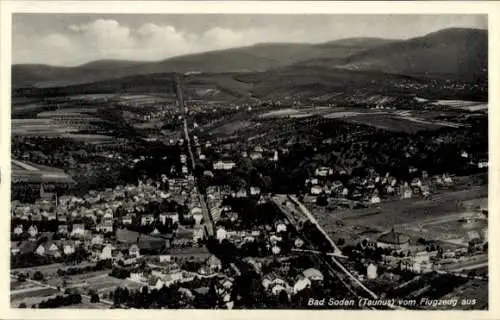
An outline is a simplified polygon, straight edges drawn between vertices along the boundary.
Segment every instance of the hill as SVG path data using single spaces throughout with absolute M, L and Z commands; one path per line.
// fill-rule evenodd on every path
M 335 59 L 335 61 L 371 48 L 388 41 L 383 39 L 362 38 L 358 39 L 341 39 L 338 44 L 334 41 L 323 44 L 277 43 L 258 44 L 253 46 L 186 55 L 155 62 L 146 62 L 111 60 L 101 60 L 74 67 L 61 67 L 31 64 L 13 65 L 12 70 L 12 84 L 14 88 L 34 86 L 39 87 L 53 87 L 98 81 L 113 78 L 119 78 L 132 75 L 177 72 L 183 73 L 193 71 L 209 73 L 228 72 L 255 72 L 287 66 L 305 60 L 324 58 Z
M 381 45 L 349 56 L 339 63 L 338 59 L 315 59 L 302 63 L 309 66 L 333 67 L 362 71 L 375 71 L 419 77 L 447 79 L 456 80 L 485 81 L 487 77 L 488 43 L 488 34 L 486 30 L 472 29 L 461 29 L 453 28 L 432 33 L 425 36 Z

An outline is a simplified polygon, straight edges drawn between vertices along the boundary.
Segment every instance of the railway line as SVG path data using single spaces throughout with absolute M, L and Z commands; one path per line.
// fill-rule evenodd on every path
M 360 281 L 346 268 L 338 261 L 337 257 L 342 256 L 342 252 L 328 235 L 322 228 L 311 213 L 293 196 L 287 195 L 280 195 L 272 198 L 274 202 L 287 217 L 291 223 L 298 227 L 298 222 L 302 219 L 296 215 L 300 214 L 306 217 L 310 222 L 314 224 L 332 246 L 334 253 L 327 253 L 328 258 L 321 257 L 322 261 L 327 267 L 332 275 L 336 276 L 348 290 L 351 293 L 358 298 L 367 298 L 376 300 L 380 297 L 368 288 Z M 389 306 L 385 308 L 397 310 L 405 310 L 405 308 L 397 306 Z M 295 208 L 292 209 L 284 204 L 287 203 L 292 203 Z M 306 236 L 302 235 L 305 240 L 308 240 Z

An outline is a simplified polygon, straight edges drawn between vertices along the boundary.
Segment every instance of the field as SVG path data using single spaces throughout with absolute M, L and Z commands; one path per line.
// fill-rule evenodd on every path
M 486 103 L 472 101 L 458 100 L 439 100 L 432 103 L 433 105 L 442 106 L 446 106 L 459 109 L 475 112 L 473 111 L 487 111 L 488 109 L 488 104 Z
M 254 126 L 252 122 L 248 121 L 233 121 L 235 122 L 228 123 L 213 129 L 210 132 L 214 135 L 223 135 L 221 136 L 231 135 L 237 132 L 237 131 L 244 130 L 251 127 L 252 126 Z
M 342 237 L 348 241 L 359 239 L 359 235 L 370 237 L 388 231 L 394 227 L 398 230 L 406 233 L 413 239 L 420 237 L 425 237 L 429 239 L 444 240 L 462 238 L 471 230 L 479 231 L 488 226 L 486 220 L 480 220 L 472 224 L 465 224 L 459 221 L 463 214 L 468 211 L 458 203 L 467 200 L 481 198 L 487 195 L 487 186 L 480 186 L 469 190 L 445 192 L 435 196 L 431 199 L 425 200 L 400 200 L 381 203 L 378 208 L 373 208 L 333 211 L 329 211 L 323 207 L 319 207 L 313 204 L 307 205 L 326 231 L 332 234 L 332 238 Z M 457 245 L 462 244 L 458 241 Z
M 442 113 L 431 111 L 395 110 L 379 109 L 375 109 L 369 110 L 362 108 L 312 107 L 303 107 L 301 108 L 285 108 L 268 112 L 261 115 L 260 118 L 297 118 L 313 116 L 319 116 L 330 119 L 340 119 L 346 121 L 370 126 L 390 131 L 403 132 L 416 132 L 422 130 L 435 130 L 444 127 L 460 127 L 461 124 L 434 119 Z
M 460 309 L 463 310 L 486 310 L 488 307 L 488 281 L 474 279 L 470 279 L 470 280 L 460 286 L 455 288 L 452 292 L 441 298 L 443 299 L 454 298 L 471 300 L 475 300 L 471 305 L 467 306 L 461 306 Z

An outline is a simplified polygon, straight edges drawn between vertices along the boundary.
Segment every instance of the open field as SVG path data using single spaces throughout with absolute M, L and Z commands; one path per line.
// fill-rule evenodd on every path
M 460 306 L 460 310 L 484 310 L 488 308 L 488 281 L 481 280 L 475 279 L 471 279 L 455 289 L 441 299 L 454 298 L 471 300 L 475 300 L 473 304 L 469 305 L 470 306 L 464 305 Z
M 381 232 L 387 231 L 394 227 L 405 230 L 411 238 L 426 237 L 430 239 L 443 240 L 463 237 L 471 230 L 480 230 L 487 226 L 487 221 L 478 221 L 470 225 L 458 221 L 462 215 L 468 212 L 460 205 L 460 201 L 481 198 L 487 195 L 487 186 L 480 186 L 468 190 L 447 192 L 433 196 L 432 199 L 415 201 L 411 199 L 386 202 L 380 204 L 378 208 L 372 208 L 336 211 L 330 211 L 323 207 L 319 207 L 313 204 L 308 205 L 311 211 L 326 231 L 335 238 L 342 237 L 347 240 L 352 239 L 358 239 L 359 235 L 374 236 Z
M 46 297 L 54 294 L 60 292 L 56 289 L 41 287 L 36 287 L 29 290 L 25 290 L 21 291 L 17 290 L 15 291 L 11 291 L 10 295 L 12 301 L 19 300 L 23 300 L 24 298 L 35 297 Z
M 488 104 L 486 103 L 472 101 L 458 100 L 439 100 L 432 103 L 431 104 L 439 106 L 446 106 L 454 108 L 461 109 L 469 111 L 487 111 L 488 109 Z
M 49 299 L 54 298 L 59 294 L 61 293 L 57 292 L 56 293 L 48 295 L 41 296 L 25 297 L 20 299 L 14 300 L 11 297 L 11 307 L 14 308 L 18 308 L 21 303 L 25 303 L 28 308 L 32 306 L 32 305 L 36 305 L 45 300 Z
M 363 108 L 311 107 L 304 108 L 285 108 L 268 112 L 261 115 L 260 118 L 298 118 L 312 116 L 319 116 L 330 119 L 341 119 L 350 122 L 362 124 L 390 131 L 395 131 L 414 132 L 422 130 L 435 130 L 444 127 L 451 127 L 456 128 L 461 126 L 461 124 L 433 119 L 442 113 L 432 111 L 394 110 L 381 109 L 379 110 L 368 110 Z
M 413 117 L 402 117 L 390 115 L 370 114 L 362 114 L 346 118 L 346 121 L 372 126 L 381 129 L 392 131 L 410 132 L 415 132 L 425 130 L 434 130 L 444 126 L 442 123 L 437 123 L 424 120 Z
M 249 121 L 235 121 L 221 126 L 213 129 L 211 131 L 212 134 L 217 135 L 230 135 L 240 130 L 243 130 L 253 126 L 253 123 Z

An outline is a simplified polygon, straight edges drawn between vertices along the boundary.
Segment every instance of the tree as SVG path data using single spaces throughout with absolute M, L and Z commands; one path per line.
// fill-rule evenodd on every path
M 91 296 L 90 301 L 92 303 L 96 303 L 100 302 L 100 298 L 98 294 L 99 293 L 93 292 L 89 295 Z
M 328 205 L 328 199 L 326 195 L 327 194 L 321 194 L 317 196 L 316 202 L 318 206 L 324 206 Z
M 19 304 L 18 308 L 27 308 L 27 307 L 26 303 L 23 302 Z
M 345 244 L 345 239 L 343 238 L 339 238 L 337 241 L 337 245 L 341 246 Z
M 36 271 L 33 276 L 33 280 L 40 281 L 42 281 L 44 278 L 44 276 L 42 272 L 38 271 Z
M 25 282 L 27 278 L 28 277 L 24 274 L 22 273 L 18 275 L 17 280 L 20 282 Z

